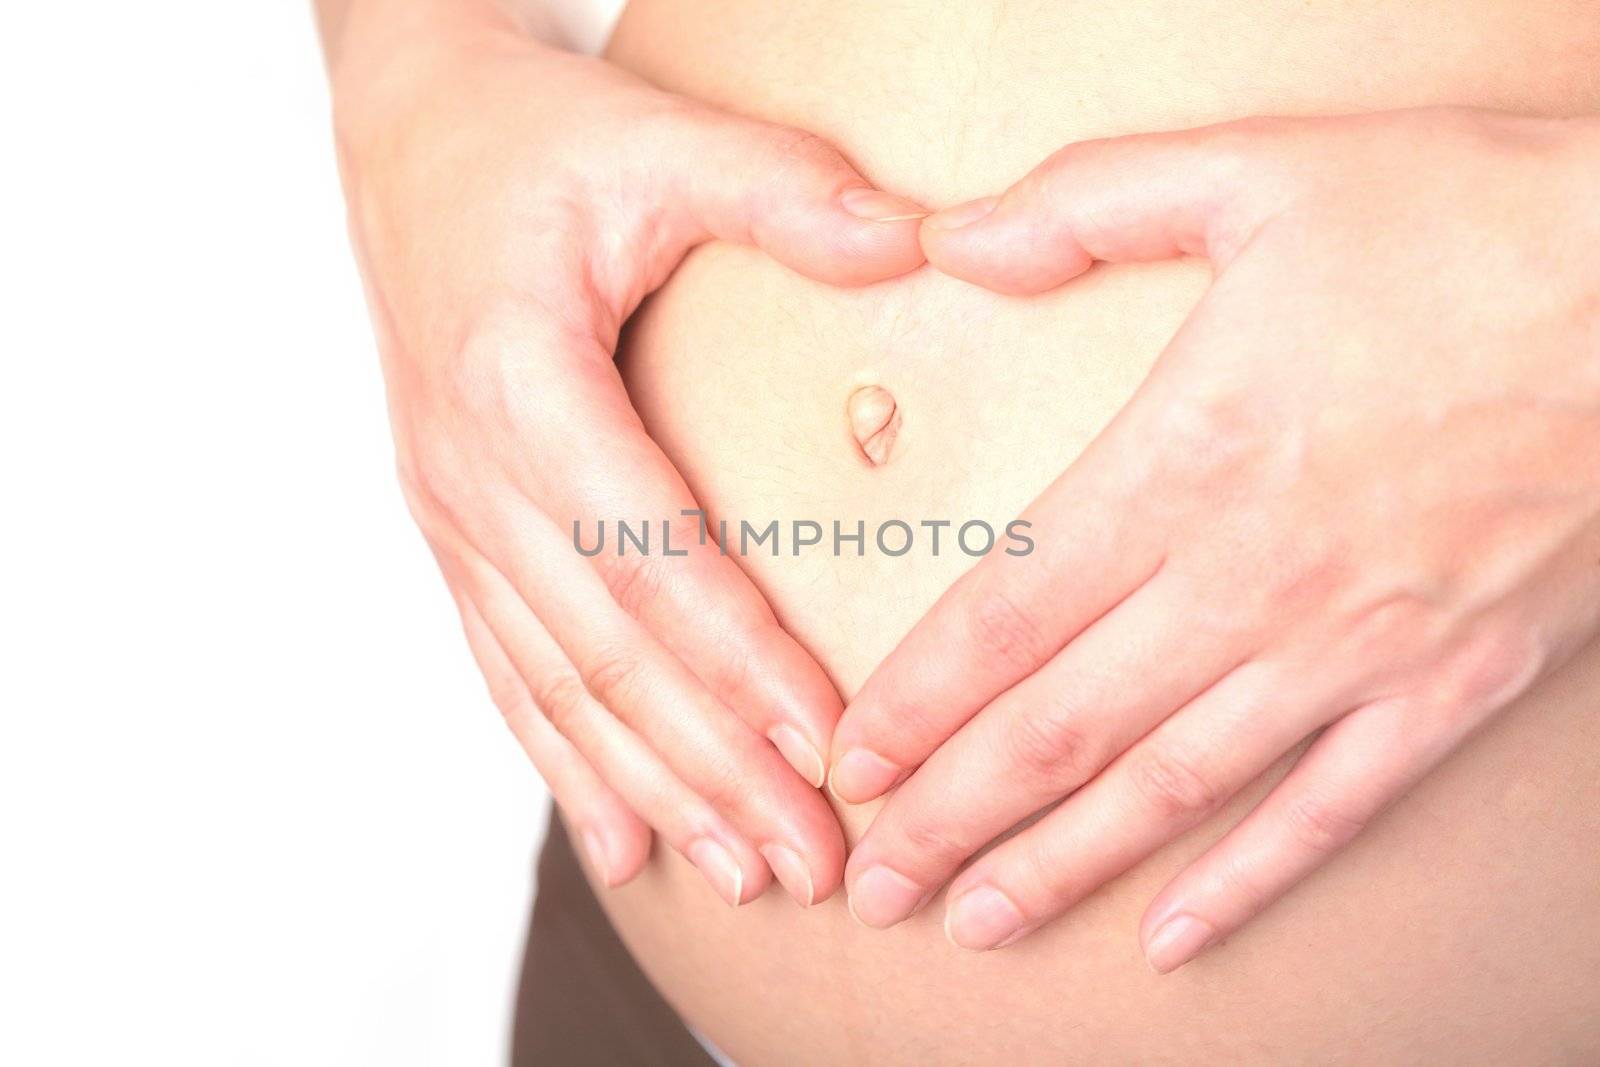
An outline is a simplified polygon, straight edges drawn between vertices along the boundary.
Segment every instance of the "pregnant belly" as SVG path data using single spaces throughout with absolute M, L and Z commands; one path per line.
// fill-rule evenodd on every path
M 1586 1062 L 1600 1057 L 1593 979 L 1600 960 L 1600 653 L 1592 649 L 1501 718 L 1331 864 L 1246 929 L 1173 976 L 1156 979 L 1138 954 L 1137 918 L 1155 891 L 1259 798 L 1280 766 L 1215 818 L 1095 894 L 1065 918 L 1009 950 L 977 956 L 951 948 L 940 932 L 941 903 L 887 933 L 856 926 L 838 897 L 806 912 L 775 892 L 735 912 L 720 903 L 687 864 L 661 849 L 638 881 L 600 897 L 634 955 L 684 1016 L 744 1064 L 1071 1062 Z M 641 415 L 714 517 L 778 532 L 742 559 L 781 619 L 849 695 L 984 544 L 983 526 L 1005 535 L 1005 524 L 1065 468 L 1130 395 L 1210 277 L 1196 262 L 1097 270 L 1065 290 L 1032 300 L 1001 299 L 928 271 L 853 292 L 818 287 L 741 248 L 702 248 L 629 326 L 621 366 Z M 1600 6 L 1589 4 L 1256 4 L 1174 15 L 1170 4 L 743 4 L 647 0 L 629 6 L 612 55 L 666 87 L 830 136 L 876 181 L 939 205 L 997 190 L 1065 141 L 1266 112 L 1307 113 L 1451 102 L 1560 113 L 1600 109 Z M 840 810 L 849 840 L 859 837 L 874 808 Z

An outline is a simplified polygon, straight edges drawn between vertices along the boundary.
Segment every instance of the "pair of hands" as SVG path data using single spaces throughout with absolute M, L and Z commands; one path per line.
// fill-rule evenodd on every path
M 737 118 L 658 91 L 601 62 L 544 49 L 496 14 L 425 4 L 350 27 L 335 89 L 344 176 L 389 387 L 402 484 L 461 610 L 470 644 L 496 699 L 609 885 L 642 868 L 653 831 L 689 858 L 731 903 L 754 899 L 774 876 L 805 905 L 847 886 L 858 919 L 878 927 L 904 920 L 947 883 L 946 929 L 957 944 L 981 949 L 1015 941 L 1201 819 L 1307 736 L 1322 734 L 1260 806 L 1159 894 L 1140 930 L 1149 959 L 1165 971 L 1245 921 L 1320 862 L 1469 733 L 1600 630 L 1600 213 L 1595 125 L 1439 109 L 1338 119 L 1259 121 L 1069 146 L 1000 197 L 934 214 L 874 188 L 833 149 L 803 132 Z M 698 242 L 747 241 L 806 276 L 849 286 L 893 277 L 924 263 L 1003 293 L 1036 293 L 1067 282 L 1093 263 L 1205 254 L 1218 270 L 1213 286 L 1115 423 L 1028 511 L 1038 549 L 1028 557 L 989 556 L 949 590 L 843 710 L 825 675 L 786 634 L 736 564 L 675 530 L 688 558 L 578 556 L 569 542 L 573 520 L 694 509 L 683 480 L 642 430 L 611 359 L 621 323 Z M 900 786 L 851 855 L 820 792 L 826 765 L 836 796 L 858 803 Z M 1047 816 L 956 873 L 999 834 L 1065 797 Z

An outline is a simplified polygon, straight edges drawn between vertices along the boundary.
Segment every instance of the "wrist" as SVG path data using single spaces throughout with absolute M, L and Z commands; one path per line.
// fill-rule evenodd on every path
M 429 101 L 445 95 L 450 78 L 474 68 L 487 49 L 504 50 L 510 48 L 544 49 L 529 24 L 520 18 L 523 10 L 543 7 L 500 0 L 349 0 L 336 41 L 329 41 L 329 70 L 335 132 L 343 155 L 389 130 L 395 120 L 410 122 Z
M 358 95 L 363 86 L 377 80 L 398 81 L 409 73 L 424 74 L 487 45 L 525 45 L 536 49 L 544 39 L 544 4 L 515 3 L 510 0 L 347 0 L 341 11 L 335 39 L 327 42 L 330 74 L 338 107 L 342 96 Z

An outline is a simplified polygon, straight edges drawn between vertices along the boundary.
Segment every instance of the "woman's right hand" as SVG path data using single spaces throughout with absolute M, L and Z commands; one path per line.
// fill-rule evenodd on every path
M 336 127 L 353 235 L 380 344 L 404 493 L 442 568 L 496 702 L 550 786 L 602 881 L 616 886 L 642 869 L 653 830 L 696 864 L 723 898 L 740 904 L 763 892 L 773 873 L 802 904 L 824 899 L 841 883 L 845 843 L 818 788 L 840 699 L 824 672 L 780 626 L 763 598 L 732 559 L 700 543 L 691 492 L 636 417 L 612 358 L 622 322 L 693 247 L 712 238 L 754 244 L 798 272 L 829 283 L 856 286 L 918 267 L 917 206 L 874 190 L 837 152 L 814 136 L 716 111 L 655 89 L 602 61 L 548 48 L 487 0 L 357 0 L 348 11 L 333 77 Z M 591 543 L 598 521 L 672 519 L 675 556 L 576 552 L 574 521 Z

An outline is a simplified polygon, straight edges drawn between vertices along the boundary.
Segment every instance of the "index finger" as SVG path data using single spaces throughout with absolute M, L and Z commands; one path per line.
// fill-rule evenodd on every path
M 774 745 L 807 783 L 820 788 L 824 779 L 823 754 L 841 710 L 839 694 L 820 666 L 781 626 L 767 602 L 732 556 L 722 554 L 714 539 L 703 538 L 699 507 L 681 475 L 643 428 L 610 359 L 579 370 L 559 386 L 558 416 L 540 427 L 541 436 L 562 438 L 586 424 L 611 427 L 602 447 L 570 451 L 560 474 L 539 473 L 541 506 L 575 539 L 568 549 L 598 570 L 616 602 L 684 663 L 711 692 Z M 622 541 L 619 520 L 630 524 L 630 540 Z
M 1034 551 L 1024 556 L 990 553 L 955 583 L 867 680 L 840 718 L 833 737 L 829 787 L 840 799 L 856 804 L 875 798 L 904 777 L 991 700 L 1043 666 L 1074 637 L 1149 580 L 1161 566 L 1161 543 L 1132 500 L 1143 480 L 1129 465 L 1121 442 L 1138 410 L 1137 399 L 1023 515 L 1033 526 Z

